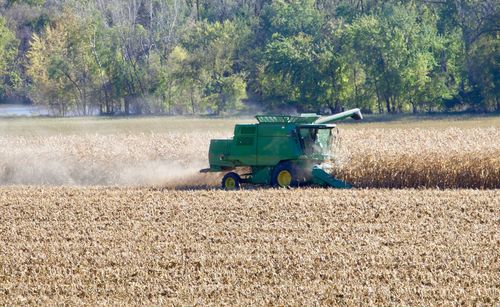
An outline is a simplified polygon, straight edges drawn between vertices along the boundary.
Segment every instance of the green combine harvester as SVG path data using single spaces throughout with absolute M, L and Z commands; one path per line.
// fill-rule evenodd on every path
M 234 135 L 233 139 L 211 139 L 209 150 L 209 168 L 200 170 L 200 172 L 227 172 L 222 179 L 222 188 L 228 190 L 239 189 L 242 184 L 246 183 L 268 185 L 275 187 L 293 187 L 310 184 L 339 188 L 350 188 L 350 184 L 332 177 L 327 171 L 332 168 L 327 162 L 332 159 L 331 146 L 335 136 L 333 130 L 337 126 L 331 123 L 350 117 L 359 120 L 363 118 L 359 109 L 354 109 L 325 117 L 314 114 L 303 114 L 299 116 L 270 116 L 262 115 L 256 116 L 258 123 L 254 124 L 235 124 Z M 241 175 L 235 172 L 239 170 L 246 171 Z

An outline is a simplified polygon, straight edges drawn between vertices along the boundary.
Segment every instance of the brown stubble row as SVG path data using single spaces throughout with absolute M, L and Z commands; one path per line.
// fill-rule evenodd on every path
M 122 132 L 109 135 L 92 134 L 37 136 L 0 136 L 0 184 L 133 185 L 159 185 L 174 186 L 179 182 L 183 184 L 202 184 L 213 186 L 218 184 L 214 177 L 202 177 L 197 175 L 197 170 L 208 166 L 207 155 L 210 138 L 231 136 L 230 130 L 214 130 L 201 132 L 141 133 Z M 335 175 L 359 187 L 413 188 L 500 188 L 500 129 L 495 127 L 487 128 L 451 128 L 441 129 L 425 128 L 375 129 L 354 127 L 340 131 L 340 147 L 336 148 Z
M 175 191 L 160 189 L 130 188 L 2 187 L 0 191 L 0 304 L 12 305 L 64 303 L 71 304 L 189 304 L 296 305 L 335 304 L 401 304 L 406 305 L 479 304 L 494 305 L 500 302 L 499 226 L 500 206 L 500 190 L 340 190 L 324 189 L 262 190 L 227 192 L 215 190 Z

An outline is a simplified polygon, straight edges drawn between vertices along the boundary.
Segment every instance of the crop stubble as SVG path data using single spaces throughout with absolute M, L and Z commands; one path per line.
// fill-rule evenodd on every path
M 499 243 L 500 192 L 496 190 L 464 190 L 450 191 L 428 190 L 361 190 L 343 191 L 326 189 L 270 190 L 227 192 L 214 190 L 178 191 L 149 188 L 120 188 L 0 187 L 0 302 L 8 304 L 45 303 L 122 303 L 227 304 L 402 303 L 411 304 L 474 303 L 499 304 Z
M 217 177 L 197 175 L 197 170 L 208 166 L 207 153 L 210 139 L 231 136 L 230 130 L 218 130 L 199 131 L 178 131 L 159 133 L 140 133 L 122 132 L 114 134 L 87 134 L 35 136 L 31 135 L 0 136 L 0 185 L 23 184 L 82 185 L 137 185 L 192 186 L 199 185 L 214 186 L 218 185 Z M 359 187 L 398 188 L 424 187 L 433 188 L 500 188 L 500 127 L 484 128 L 446 128 L 442 129 L 422 128 L 401 129 L 365 128 L 341 130 L 341 147 L 336 149 L 335 175 Z

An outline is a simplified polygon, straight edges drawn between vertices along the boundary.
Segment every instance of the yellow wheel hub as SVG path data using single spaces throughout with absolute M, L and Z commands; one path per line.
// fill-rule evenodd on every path
M 225 188 L 229 190 L 236 189 L 236 182 L 234 178 L 229 177 L 225 179 Z
M 277 179 L 279 186 L 284 187 L 286 187 L 290 186 L 292 180 L 292 176 L 290 172 L 287 170 L 283 170 L 278 173 Z

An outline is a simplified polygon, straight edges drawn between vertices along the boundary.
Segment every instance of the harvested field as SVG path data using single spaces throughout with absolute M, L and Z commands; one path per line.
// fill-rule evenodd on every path
M 500 209 L 500 190 L 471 190 L 449 191 L 427 190 L 359 190 L 343 191 L 326 189 L 268 190 L 228 192 L 212 190 L 194 191 L 176 191 L 141 188 L 72 188 L 2 187 L 0 191 L 0 303 L 10 305 L 63 303 L 70 304 L 142 304 L 146 303 L 205 304 L 345 304 L 479 304 L 494 305 L 500 303 L 499 223 Z
M 225 130 L 216 125 L 213 130 L 208 129 L 204 131 L 141 132 L 121 131 L 112 134 L 84 133 L 78 134 L 0 135 L 0 185 L 22 184 L 79 185 L 120 185 L 197 186 L 201 185 L 213 187 L 218 185 L 218 176 L 200 176 L 196 171 L 208 166 L 207 157 L 208 145 L 211 138 L 231 137 L 232 126 Z M 464 128 L 365 128 L 361 125 L 341 130 L 341 146 L 336 149 L 336 175 L 358 187 L 397 188 L 500 188 L 500 127 Z

